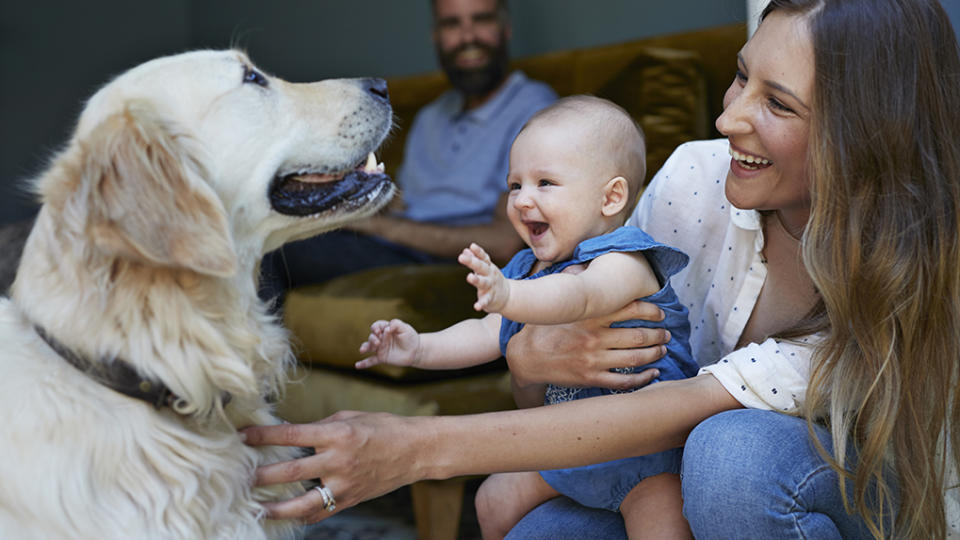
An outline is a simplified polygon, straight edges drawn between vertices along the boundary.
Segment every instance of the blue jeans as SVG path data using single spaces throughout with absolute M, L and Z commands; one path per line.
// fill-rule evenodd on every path
M 682 463 L 684 513 L 697 539 L 848 539 L 871 538 L 862 519 L 845 513 L 836 474 L 822 459 L 810 441 L 805 420 L 773 412 L 746 409 L 725 412 L 707 419 L 694 429 L 687 440 Z M 506 537 L 510 540 L 554 540 L 588 538 L 626 539 L 623 521 L 618 513 L 585 508 L 566 498 L 556 498 L 531 511 Z M 832 451 L 829 434 L 824 428 L 817 428 L 817 435 L 827 449 Z

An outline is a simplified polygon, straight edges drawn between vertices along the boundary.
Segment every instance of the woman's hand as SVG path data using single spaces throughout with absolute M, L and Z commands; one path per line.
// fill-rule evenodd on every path
M 422 472 L 418 468 L 417 458 L 426 444 L 417 438 L 424 432 L 414 426 L 418 419 L 379 413 L 362 413 L 349 411 L 339 413 L 318 422 L 309 424 L 289 424 L 250 427 L 243 430 L 246 444 L 254 446 L 267 445 L 312 447 L 316 450 L 314 455 L 291 461 L 261 466 L 256 473 L 256 485 L 265 485 L 319 479 L 335 497 L 336 511 L 325 511 L 322 494 L 313 489 L 302 495 L 290 500 L 264 504 L 269 517 L 276 519 L 300 519 L 308 523 L 319 521 L 356 504 L 389 492 L 401 486 L 422 479 Z
M 528 325 L 510 340 L 507 349 L 507 359 L 516 390 L 548 383 L 566 386 L 626 389 L 643 386 L 659 374 L 654 369 L 632 374 L 610 372 L 611 368 L 640 367 L 657 360 L 666 353 L 665 345 L 670 339 L 669 332 L 664 329 L 644 328 L 609 328 L 613 322 L 631 319 L 661 321 L 664 315 L 658 306 L 651 303 L 635 301 L 618 311 L 606 316 L 564 325 L 540 326 Z

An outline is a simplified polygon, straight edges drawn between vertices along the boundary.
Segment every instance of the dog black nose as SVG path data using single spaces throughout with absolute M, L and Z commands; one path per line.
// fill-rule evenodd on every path
M 379 99 L 385 102 L 389 102 L 389 95 L 386 81 L 380 78 L 368 78 L 363 80 L 363 84 L 366 90 L 367 90 Z

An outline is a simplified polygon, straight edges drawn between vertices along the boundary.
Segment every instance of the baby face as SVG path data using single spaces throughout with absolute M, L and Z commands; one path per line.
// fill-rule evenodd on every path
M 508 178 L 509 198 L 507 206 L 507 214 L 518 233 L 540 261 L 552 263 L 568 259 L 581 241 L 604 233 L 611 229 L 610 220 L 602 215 L 601 210 L 604 200 L 604 186 L 613 176 L 603 155 L 603 148 L 570 123 L 539 122 L 528 126 L 518 135 L 511 148 Z

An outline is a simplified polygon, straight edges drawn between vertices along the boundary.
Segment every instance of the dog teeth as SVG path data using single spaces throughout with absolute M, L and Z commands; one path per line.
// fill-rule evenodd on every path
M 383 163 L 378 163 L 375 154 L 372 152 L 370 152 L 365 163 L 362 168 L 363 172 L 370 174 L 384 173 L 385 167 Z
M 364 167 L 364 172 L 375 172 L 377 169 L 377 161 L 373 151 L 368 154 L 367 160 Z

